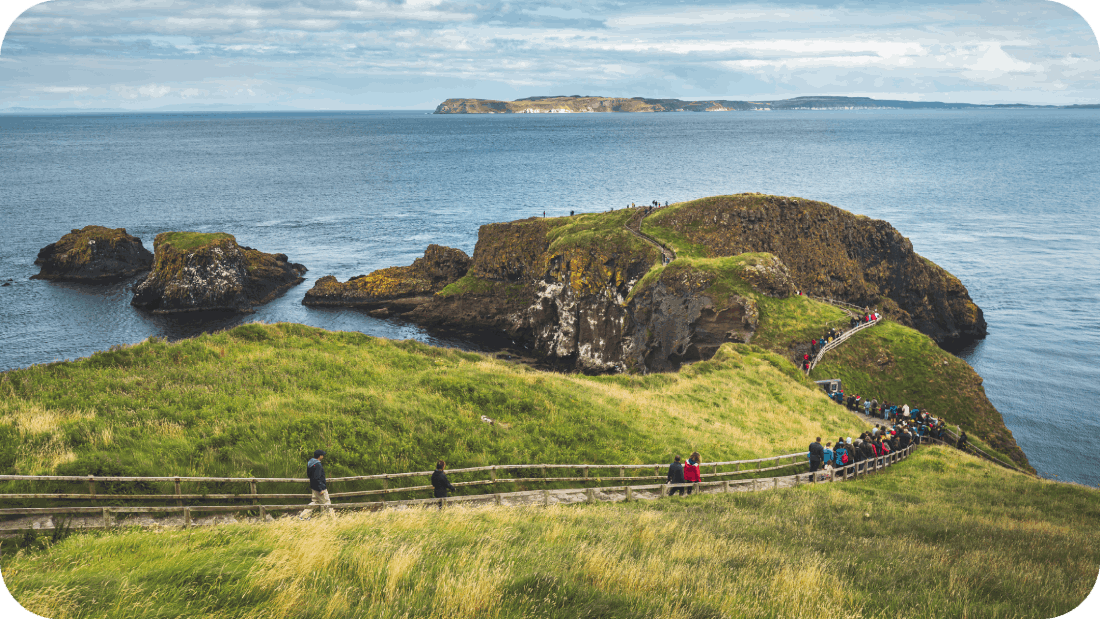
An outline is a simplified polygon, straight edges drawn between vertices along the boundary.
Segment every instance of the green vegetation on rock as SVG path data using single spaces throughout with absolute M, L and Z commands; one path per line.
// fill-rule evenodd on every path
M 221 240 L 235 240 L 235 236 L 225 233 L 175 232 L 165 232 L 157 235 L 155 243 L 157 247 L 162 245 L 169 246 L 180 252 L 189 252 Z

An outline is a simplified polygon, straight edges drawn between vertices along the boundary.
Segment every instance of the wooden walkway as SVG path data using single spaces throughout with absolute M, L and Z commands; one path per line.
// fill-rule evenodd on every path
M 502 483 L 568 483 L 582 487 L 526 490 L 454 496 L 444 499 L 424 498 L 387 501 L 386 493 L 430 492 L 431 486 L 414 486 L 355 492 L 329 492 L 333 499 L 379 494 L 381 500 L 365 502 L 333 502 L 332 511 L 402 509 L 464 505 L 529 506 L 667 499 L 669 490 L 678 486 L 699 494 L 763 491 L 810 483 L 843 481 L 879 471 L 909 457 L 915 447 L 827 472 L 797 472 L 792 475 L 730 479 L 719 478 L 809 466 L 806 452 L 758 459 L 704 464 L 703 482 L 691 484 L 652 483 L 654 478 L 663 479 L 668 464 L 614 465 L 503 465 L 451 470 L 450 475 L 492 472 L 491 479 L 453 483 L 457 488 Z M 310 494 L 261 494 L 256 491 L 259 484 L 293 482 L 308 490 L 307 478 L 110 477 L 34 476 L 4 475 L 0 481 L 16 482 L 57 481 L 88 483 L 89 494 L 38 493 L 0 494 L 0 503 L 13 499 L 73 500 L 78 498 L 112 504 L 83 507 L 0 508 L 0 534 L 10 536 L 24 530 L 48 531 L 61 527 L 77 530 L 133 526 L 153 527 L 206 525 L 272 521 L 275 515 L 306 511 Z M 173 482 L 176 492 L 164 495 L 96 494 L 96 485 L 147 482 Z M 201 482 L 236 483 L 247 485 L 251 492 L 231 495 L 197 495 L 181 493 L 181 484 Z M 498 478 L 495 472 L 521 469 L 570 469 L 584 472 L 584 477 Z M 331 478 L 329 485 L 361 480 L 396 480 L 419 476 L 431 476 L 429 471 L 379 475 Z M 625 476 L 625 470 L 652 469 L 655 475 Z M 145 502 L 142 506 L 116 504 L 124 500 Z M 237 504 L 182 504 L 186 502 L 233 502 Z M 610 471 L 619 475 L 589 475 L 594 471 Z M 272 499 L 298 498 L 296 504 Z M 156 502 L 178 502 L 174 505 L 147 505 Z M 636 483 L 609 485 L 626 479 Z

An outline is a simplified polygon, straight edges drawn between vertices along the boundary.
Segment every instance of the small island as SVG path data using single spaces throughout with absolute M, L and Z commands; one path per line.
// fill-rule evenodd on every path
M 286 254 L 270 254 L 237 244 L 235 237 L 225 233 L 167 232 L 157 235 L 154 243 L 155 263 L 149 275 L 136 286 L 131 305 L 160 314 L 211 310 L 250 313 L 254 306 L 269 302 L 287 289 L 304 281 L 303 274 L 308 270 L 302 265 L 289 262 Z
M 41 249 L 34 263 L 42 268 L 40 272 L 30 279 L 100 283 L 120 280 L 151 269 L 154 255 L 144 248 L 140 238 L 127 234 L 125 228 L 112 229 L 96 225 L 90 225 L 80 229 L 74 229 L 59 240 Z
M 1001 104 L 989 105 L 927 101 L 879 100 L 866 97 L 824 96 L 806 96 L 773 101 L 709 100 L 690 101 L 671 99 L 636 97 L 572 96 L 535 96 L 509 101 L 469 98 L 450 98 L 436 107 L 435 114 L 498 114 L 521 113 L 625 113 L 808 110 L 916 109 L 947 109 L 1066 108 L 1086 108 L 1091 106 L 1051 106 L 1020 104 Z

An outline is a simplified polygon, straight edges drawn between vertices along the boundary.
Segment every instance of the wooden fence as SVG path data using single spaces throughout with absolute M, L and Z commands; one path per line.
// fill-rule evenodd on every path
M 311 494 L 259 493 L 259 484 L 292 482 L 306 485 L 309 480 L 296 478 L 123 477 L 46 476 L 3 475 L 0 481 L 72 481 L 89 483 L 88 493 L 0 493 L 0 501 L 11 499 L 84 499 L 97 501 L 132 500 L 177 502 L 174 506 L 78 506 L 0 509 L 0 530 L 51 529 L 58 526 L 53 517 L 59 515 L 82 519 L 73 528 L 108 528 L 120 524 L 118 516 L 148 514 L 181 516 L 180 525 L 191 526 L 199 514 L 255 512 L 265 521 L 270 513 L 305 510 L 309 503 L 261 503 L 259 499 L 311 499 Z M 643 483 L 608 486 L 499 492 L 461 496 L 387 501 L 384 497 L 389 493 L 428 491 L 432 486 L 409 486 L 366 491 L 329 493 L 335 499 L 380 495 L 382 500 L 367 502 L 333 502 L 332 509 L 373 510 L 468 503 L 502 505 L 567 503 L 661 498 L 677 486 L 704 493 L 763 490 L 825 480 L 825 472 L 799 473 L 790 476 L 743 479 L 714 479 L 808 465 L 807 453 L 803 452 L 758 459 L 703 464 L 710 469 L 700 477 L 713 479 L 692 484 Z M 643 482 L 665 477 L 666 464 L 604 465 L 541 464 L 537 465 L 503 465 L 454 469 L 449 474 L 490 472 L 490 479 L 453 483 L 457 488 L 519 482 Z M 834 469 L 828 481 L 845 480 L 881 469 L 907 457 L 915 445 L 896 453 Z M 97 483 L 172 482 L 176 491 L 171 494 L 143 495 L 96 493 Z M 247 484 L 250 492 L 237 494 L 183 494 L 181 484 L 212 481 Z M 571 469 L 585 472 L 583 476 L 524 478 L 499 478 L 496 472 L 516 469 Z M 431 471 L 334 478 L 327 480 L 331 485 L 362 480 L 389 480 L 431 475 Z M 252 504 L 218 505 L 183 505 L 184 500 L 252 500 Z M 652 476 L 626 476 L 625 470 L 655 470 Z M 590 475 L 591 471 L 617 470 L 618 475 Z M 730 467 L 734 470 L 718 471 L 722 467 Z

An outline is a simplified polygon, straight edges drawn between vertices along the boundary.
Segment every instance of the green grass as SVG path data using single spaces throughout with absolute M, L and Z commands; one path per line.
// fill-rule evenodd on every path
M 547 220 L 551 228 L 546 235 L 550 243 L 549 252 L 559 253 L 569 249 L 611 247 L 636 253 L 656 253 L 659 258 L 659 252 L 648 243 L 634 236 L 624 229 L 624 225 L 637 212 L 630 209 L 623 209 L 605 213 L 597 213 L 585 214 L 568 217 L 554 218 Z
M 342 618 L 346 617 L 551 618 L 594 617 L 803 617 L 940 618 L 1053 617 L 1072 610 L 1090 593 L 1100 562 L 1100 493 L 1093 489 L 1032 479 L 942 448 L 925 448 L 883 473 L 854 481 L 763 492 L 667 499 L 658 502 L 541 508 L 463 508 L 342 515 L 331 521 L 303 522 L 289 519 L 261 526 L 236 525 L 201 529 L 77 534 L 45 550 L 6 554 L 2 560 L 5 581 L 15 598 L 29 610 L 54 619 L 97 617 Z
M 436 294 L 442 297 L 470 294 L 477 295 L 503 294 L 513 296 L 520 294 L 523 289 L 523 284 L 505 284 L 480 278 L 474 275 L 468 274 L 445 287 Z
M 228 239 L 235 240 L 231 234 L 224 233 L 174 232 L 166 232 L 158 235 L 158 239 L 159 243 L 169 245 L 181 252 L 187 252 L 204 246 L 219 240 Z
M 858 334 L 842 346 L 827 354 L 811 374 L 814 379 L 842 378 L 847 393 L 853 393 L 928 410 L 933 414 L 961 426 L 971 435 L 983 439 L 983 448 L 1017 466 L 1030 470 L 1023 452 L 1016 447 L 1000 415 L 986 397 L 980 376 L 965 362 L 938 347 L 930 338 L 914 330 L 890 321 L 885 322 Z
M 4 471 L 25 474 L 76 474 L 301 477 L 306 457 L 318 446 L 327 450 L 326 467 L 330 476 L 430 470 L 439 457 L 454 467 L 533 463 L 651 463 L 699 450 L 710 461 L 768 456 L 805 449 L 808 436 L 858 432 L 862 426 L 856 418 L 827 401 L 784 360 L 758 347 L 728 344 L 715 358 L 670 375 L 593 377 L 544 373 L 477 354 L 282 323 L 274 325 L 252 324 L 171 344 L 155 341 L 96 354 L 84 360 L 32 367 L 0 374 L 0 436 L 17 437 Z M 479 421 L 482 414 L 498 421 L 494 427 Z

